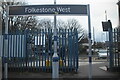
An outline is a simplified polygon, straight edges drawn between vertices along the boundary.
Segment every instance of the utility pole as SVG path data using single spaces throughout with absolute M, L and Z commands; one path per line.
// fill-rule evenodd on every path
M 52 65 L 52 76 L 53 80 L 55 80 L 59 78 L 59 58 L 57 52 L 57 33 L 56 22 L 56 18 L 57 12 L 55 12 L 54 17 L 54 51 Z M 54 5 L 56 5 L 56 0 L 54 0 Z

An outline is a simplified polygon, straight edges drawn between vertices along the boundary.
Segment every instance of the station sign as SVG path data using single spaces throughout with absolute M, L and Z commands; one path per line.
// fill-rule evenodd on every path
M 50 14 L 48 15 L 53 14 L 60 14 L 65 15 L 63 14 L 77 15 L 87 15 L 87 5 L 27 5 L 25 6 L 9 6 L 9 15 L 45 15 Z

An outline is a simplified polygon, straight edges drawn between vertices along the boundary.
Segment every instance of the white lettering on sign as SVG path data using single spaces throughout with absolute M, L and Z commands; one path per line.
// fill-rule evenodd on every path
M 55 12 L 55 8 L 27 8 L 29 7 L 25 8 L 25 13 L 39 13 L 46 12 L 44 13 L 51 12 Z
M 63 7 L 49 8 L 32 8 L 26 7 L 25 9 L 25 13 L 53 13 L 57 12 L 57 13 L 62 12 L 66 13 L 64 12 L 68 13 L 72 11 L 71 10 L 69 7 Z
M 57 12 L 70 12 L 70 8 L 69 8 L 57 7 Z

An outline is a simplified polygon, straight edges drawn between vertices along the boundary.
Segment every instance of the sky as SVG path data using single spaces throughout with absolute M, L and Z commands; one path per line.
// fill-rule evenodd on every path
M 105 39 L 107 38 L 105 37 L 109 35 L 106 35 L 106 32 L 103 32 L 102 29 L 102 23 L 100 22 L 105 21 L 106 21 L 105 14 L 106 16 L 105 11 L 106 9 L 107 15 L 107 20 L 111 20 L 112 24 L 113 29 L 114 28 L 118 26 L 118 8 L 117 4 L 118 0 L 56 0 L 56 3 L 59 4 L 80 4 L 78 5 L 83 4 L 90 4 L 90 8 L 91 20 L 91 31 L 93 34 L 93 28 L 94 26 L 95 36 L 95 40 L 98 41 L 104 41 L 109 39 Z M 87 31 L 88 31 L 88 17 L 86 16 L 58 16 L 57 19 L 67 20 L 68 19 L 74 18 L 78 20 L 79 20 L 80 23 L 83 28 Z M 23 0 L 21 1 L 25 1 L 32 5 L 50 4 L 54 4 L 54 0 Z

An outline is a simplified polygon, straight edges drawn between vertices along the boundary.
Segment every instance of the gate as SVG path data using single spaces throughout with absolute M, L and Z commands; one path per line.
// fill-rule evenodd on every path
M 8 35 L 4 34 L 3 37 L 3 50 L 2 48 L 3 55 L 2 53 L 3 62 L 2 62 L 3 64 L 7 62 L 8 63 L 8 67 L 9 71 L 21 71 L 19 72 L 28 71 L 38 71 L 51 72 L 52 70 L 52 57 L 54 52 L 53 49 L 54 46 L 53 41 L 54 41 L 53 34 L 53 30 L 51 29 L 41 29 L 39 30 L 26 30 L 25 32 L 17 31 L 17 33 L 9 33 Z M 57 49 L 59 57 L 59 70 L 64 72 L 68 72 L 75 71 L 77 72 L 78 68 L 78 36 L 77 29 L 72 30 L 68 29 L 61 29 L 57 30 L 57 32 L 58 37 L 57 42 L 58 46 Z M 4 46 L 5 44 L 5 40 L 7 40 L 7 56 L 4 56 L 6 51 Z

